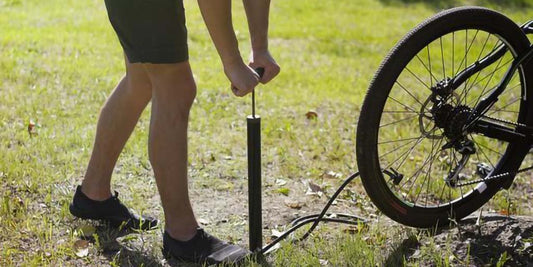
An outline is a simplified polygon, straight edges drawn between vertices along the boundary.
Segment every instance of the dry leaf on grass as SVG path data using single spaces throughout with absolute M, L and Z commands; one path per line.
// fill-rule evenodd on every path
M 308 189 L 307 190 L 306 195 L 317 195 L 322 196 L 322 195 L 324 192 L 324 188 L 316 184 L 309 180 L 307 184 L 308 185 Z
M 293 209 L 298 209 L 298 210 L 302 208 L 304 204 L 305 203 L 294 201 L 292 202 L 286 202 L 285 205 L 290 208 Z
M 203 225 L 209 225 L 210 223 L 210 221 L 208 219 L 200 218 L 198 219 L 198 223 L 199 223 Z
M 76 256 L 80 257 L 81 258 L 86 257 L 89 253 L 89 242 L 86 240 L 77 240 L 74 244 L 74 249 Z
M 282 186 L 288 183 L 287 182 L 287 181 L 283 179 L 276 179 L 275 184 L 278 186 Z
M 309 120 L 312 120 L 317 119 L 318 115 L 315 111 L 308 111 L 305 115 L 307 116 L 305 117 Z
M 271 236 L 275 238 L 281 237 L 280 236 L 284 233 L 282 232 L 281 232 L 275 229 L 272 229 L 271 232 Z
M 30 136 L 31 137 L 32 137 L 38 134 L 37 129 L 38 127 L 39 129 L 40 125 L 36 123 L 32 120 L 30 120 L 27 127 L 27 130 Z

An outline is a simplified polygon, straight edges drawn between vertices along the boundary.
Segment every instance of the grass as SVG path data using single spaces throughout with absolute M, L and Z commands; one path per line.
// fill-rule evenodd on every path
M 159 232 L 124 237 L 116 243 L 117 233 L 99 227 L 90 239 L 88 256 L 79 257 L 73 245 L 81 236 L 79 229 L 91 224 L 73 219 L 67 209 L 75 186 L 81 182 L 93 141 L 98 110 L 124 71 L 121 49 L 107 20 L 103 1 L 74 1 L 0 0 L 0 226 L 0 265 L 156 265 L 161 263 Z M 287 199 L 298 196 L 295 189 L 302 178 L 308 178 L 329 188 L 338 186 L 341 178 L 323 175 L 332 171 L 344 176 L 356 170 L 355 157 L 355 129 L 362 99 L 374 72 L 387 52 L 408 30 L 443 6 L 477 3 L 473 1 L 404 1 L 340 0 L 333 5 L 328 1 L 302 0 L 298 1 L 272 1 L 270 36 L 272 52 L 282 67 L 282 74 L 274 81 L 258 90 L 258 112 L 263 118 L 263 154 L 265 194 L 275 199 Z M 191 190 L 199 216 L 208 218 L 207 230 L 246 246 L 245 216 L 236 208 L 227 208 L 217 213 L 201 203 L 209 196 L 220 199 L 231 196 L 244 206 L 246 181 L 245 116 L 250 113 L 250 98 L 233 98 L 217 57 L 194 0 L 186 0 L 191 64 L 200 90 L 192 111 L 190 130 L 190 162 Z M 417 264 L 405 260 L 412 236 L 423 238 L 415 230 L 379 223 L 366 230 L 345 236 L 346 228 L 325 227 L 302 245 L 283 244 L 282 248 L 266 259 L 274 265 L 293 266 L 327 264 L 334 265 Z M 124 201 L 140 211 L 163 217 L 146 149 L 149 112 L 147 108 L 125 149 L 115 170 L 113 184 Z M 241 3 L 235 1 L 234 18 L 243 56 L 249 52 L 247 29 Z M 354 212 L 360 207 L 370 213 L 375 211 L 364 197 L 355 197 L 363 192 L 360 183 L 355 183 L 345 198 L 357 201 L 347 204 Z M 489 5 L 503 11 L 518 23 L 533 16 L 528 9 L 498 7 L 499 1 L 485 1 Z M 286 197 L 275 184 L 278 178 L 286 180 L 291 189 Z M 502 197 L 492 207 L 497 210 L 507 204 L 508 198 Z M 317 120 L 307 120 L 305 114 L 311 110 L 318 114 Z M 509 200 L 517 204 L 526 195 L 517 193 Z M 293 210 L 283 207 L 276 211 L 281 214 L 293 214 Z M 303 200 L 311 207 L 317 200 L 309 196 Z M 436 257 L 440 251 L 427 251 L 424 257 Z M 266 208 L 275 209 L 277 203 L 265 203 Z M 516 211 L 532 212 L 526 207 L 516 207 Z M 27 131 L 30 124 L 35 124 L 31 134 Z

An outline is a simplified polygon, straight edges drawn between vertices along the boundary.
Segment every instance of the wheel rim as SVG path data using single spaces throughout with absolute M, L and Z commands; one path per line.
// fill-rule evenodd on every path
M 502 142 L 471 133 L 464 135 L 459 134 L 462 126 L 471 109 L 497 85 L 511 64 L 515 54 L 509 49 L 504 56 L 488 67 L 473 75 L 462 85 L 447 97 L 444 103 L 445 108 L 435 108 L 435 103 L 431 101 L 432 93 L 431 88 L 453 77 L 467 66 L 491 53 L 495 49 L 506 42 L 496 35 L 479 29 L 460 29 L 443 35 L 424 46 L 416 53 L 403 69 L 394 82 L 383 107 L 377 143 L 379 164 L 384 172 L 383 176 L 390 191 L 408 206 L 425 208 L 442 207 L 467 197 L 479 184 L 458 187 L 457 184 L 483 179 L 495 167 L 507 148 L 507 143 Z M 486 114 L 497 119 L 513 122 L 518 121 L 522 92 L 522 85 L 519 73 L 515 73 L 508 86 L 498 101 Z M 476 152 L 468 157 L 458 151 L 467 146 L 442 149 L 448 143 L 458 135 L 471 142 Z

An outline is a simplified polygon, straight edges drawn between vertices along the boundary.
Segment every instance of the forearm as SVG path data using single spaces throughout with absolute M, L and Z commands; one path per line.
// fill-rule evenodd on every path
M 204 20 L 214 44 L 219 54 L 224 65 L 242 61 L 238 47 L 238 42 L 233 28 L 231 14 L 231 0 L 197 0 Z
M 243 0 L 244 7 L 246 12 L 251 40 L 252 49 L 255 51 L 264 51 L 268 50 L 268 34 L 269 16 L 270 0 Z

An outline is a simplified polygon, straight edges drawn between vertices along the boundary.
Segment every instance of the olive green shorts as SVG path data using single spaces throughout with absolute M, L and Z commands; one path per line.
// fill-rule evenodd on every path
M 183 4 L 183 0 L 105 0 L 105 4 L 108 12 L 109 19 L 117 35 L 125 53 L 130 63 L 176 63 L 188 60 L 187 31 L 185 23 L 185 17 Z

